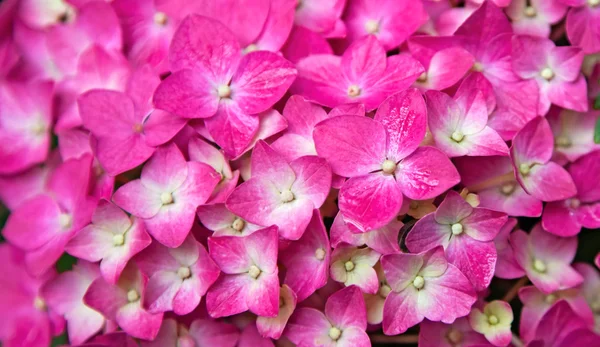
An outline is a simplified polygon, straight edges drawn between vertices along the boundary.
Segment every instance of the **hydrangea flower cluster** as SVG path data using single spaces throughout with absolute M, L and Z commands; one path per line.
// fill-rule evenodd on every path
M 0 237 L 0 343 L 7 347 L 85 346 L 200 347 L 291 346 L 363 347 L 382 343 L 417 344 L 421 346 L 600 346 L 600 242 L 596 230 L 600 223 L 600 0 L 5 0 L 0 5 L 0 212 L 6 217 Z

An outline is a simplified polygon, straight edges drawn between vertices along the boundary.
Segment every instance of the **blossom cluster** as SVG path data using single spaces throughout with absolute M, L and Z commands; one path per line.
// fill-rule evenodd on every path
M 575 262 L 581 230 L 600 228 L 600 145 L 594 142 L 594 128 L 600 116 L 600 0 L 6 0 L 0 3 L 0 202 L 9 215 L 2 229 L 0 292 L 0 341 L 4 347 L 47 347 L 59 336 L 69 346 L 220 347 L 317 346 L 361 347 L 379 343 L 417 343 L 421 346 L 600 346 L 600 259 Z M 56 266 L 66 259 L 75 261 L 70 267 Z

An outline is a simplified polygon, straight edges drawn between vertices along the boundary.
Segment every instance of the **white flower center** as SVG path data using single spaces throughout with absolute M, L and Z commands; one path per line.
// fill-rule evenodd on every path
M 284 203 L 288 203 L 294 200 L 295 198 L 294 193 L 289 190 L 287 190 L 280 193 L 280 195 L 281 201 Z
M 245 221 L 243 220 L 244 219 L 236 218 L 232 224 L 231 227 L 238 232 L 240 232 L 244 229 L 245 225 Z
M 561 147 L 566 148 L 571 146 L 572 144 L 572 143 L 568 136 L 562 135 L 558 136 L 557 136 L 555 140 L 555 144 L 557 147 Z
M 365 29 L 368 34 L 374 34 L 378 32 L 379 30 L 379 21 L 371 19 L 365 22 Z
M 160 197 L 161 201 L 162 204 L 165 205 L 173 203 L 173 197 L 171 193 L 165 192 L 163 193 L 162 193 Z
M 543 261 L 539 259 L 535 259 L 533 262 L 533 267 L 536 272 L 541 273 L 545 273 L 547 269 L 546 265 Z
M 554 294 L 550 294 L 545 297 L 545 302 L 549 304 L 550 304 L 554 303 L 557 299 L 556 295 Z
M 112 239 L 114 247 L 115 246 L 121 246 L 123 245 L 125 241 L 124 236 L 123 234 L 114 234 Z
M 227 85 L 222 85 L 218 87 L 217 92 L 219 97 L 222 98 L 229 98 L 231 95 L 231 88 Z
M 568 200 L 567 199 L 567 204 L 569 208 L 575 209 L 579 208 L 579 207 L 581 204 L 580 200 L 576 198 L 572 198 Z
M 355 265 L 351 260 L 346 262 L 345 261 L 344 266 L 345 268 L 347 272 L 348 272 L 352 271 L 355 267 Z
M 34 299 L 34 300 L 33 304 L 36 309 L 40 311 L 44 311 L 48 308 L 47 307 L 46 303 L 41 297 L 37 296 Z
M 499 323 L 499 320 L 497 316 L 492 314 L 493 315 L 488 316 L 488 321 L 490 325 L 495 325 Z
M 168 19 L 167 15 L 165 13 L 161 12 L 156 12 L 153 17 L 154 22 L 158 25 L 164 26 L 167 23 Z
M 587 2 L 590 7 L 595 7 L 599 5 L 600 5 L 600 0 L 588 0 Z
M 143 132 L 143 125 L 138 123 L 133 125 L 132 129 L 134 133 L 138 133 L 138 134 Z
M 335 341 L 337 341 L 340 337 L 342 332 L 341 331 L 341 330 L 336 327 L 331 327 L 329 330 L 328 334 L 331 339 Z
M 382 284 L 379 289 L 378 293 L 381 297 L 386 298 L 388 298 L 387 297 L 391 291 L 391 287 L 390 286 L 386 284 Z
M 552 69 L 548 67 L 545 67 L 540 73 L 541 77 L 549 81 L 553 79 L 554 77 L 554 73 Z
M 59 224 L 63 229 L 69 229 L 72 225 L 73 219 L 71 215 L 67 213 L 61 213 L 58 218 Z
M 356 97 L 360 95 L 361 93 L 361 89 L 356 85 L 351 85 L 348 89 L 347 94 L 352 97 Z
M 417 275 L 413 281 L 413 286 L 417 289 L 421 289 L 424 287 L 425 281 L 423 277 L 419 275 L 418 276 Z
M 512 183 L 508 183 L 501 186 L 501 191 L 504 195 L 508 195 L 512 194 L 516 187 L 516 184 Z
M 454 235 L 458 235 L 462 233 L 463 232 L 463 228 L 462 224 L 458 223 L 454 223 L 456 224 L 452 224 L 451 228 L 453 236 Z
M 315 257 L 319 260 L 323 260 L 325 259 L 326 253 L 324 249 L 322 248 L 318 248 L 315 252 Z
M 523 163 L 519 165 L 519 171 L 523 176 L 527 176 L 530 172 L 531 166 L 529 164 Z
M 132 289 L 127 292 L 127 301 L 131 303 L 139 300 L 140 298 L 139 293 L 134 289 Z
M 31 132 L 35 135 L 39 136 L 44 134 L 46 130 L 46 125 L 41 122 L 35 122 L 30 128 Z
M 182 279 L 186 279 L 190 277 L 191 277 L 191 271 L 189 267 L 181 266 L 177 271 L 178 276 Z
M 427 72 L 422 72 L 424 73 L 421 73 L 417 80 L 417 82 L 422 82 L 420 83 L 426 82 L 428 77 Z
M 463 134 L 459 131 L 454 131 L 451 135 L 451 139 L 456 142 L 460 143 L 464 138 L 464 134 Z
M 259 48 L 256 44 L 252 43 L 253 44 L 249 44 L 245 49 L 244 47 L 244 53 L 248 53 L 253 52 L 259 50 Z
M 463 338 L 463 334 L 461 331 L 454 329 L 451 328 L 447 335 L 447 339 L 453 344 L 458 344 L 462 342 Z
M 475 62 L 472 67 L 471 69 L 474 71 L 478 72 L 482 72 L 484 67 L 483 67 L 482 63 L 478 62 Z
M 253 265 L 249 268 L 248 274 L 253 278 L 256 279 L 260 276 L 261 272 L 261 271 L 257 266 Z
M 536 16 L 537 14 L 537 12 L 535 8 L 531 6 L 527 6 L 524 10 L 525 17 L 526 16 L 531 18 Z
M 394 161 L 387 159 L 382 163 L 382 171 L 386 174 L 392 174 L 395 172 L 396 168 L 396 164 Z

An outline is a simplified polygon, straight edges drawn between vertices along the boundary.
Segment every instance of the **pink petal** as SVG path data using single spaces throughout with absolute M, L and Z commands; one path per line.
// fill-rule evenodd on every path
M 312 133 L 315 126 L 322 120 L 332 117 L 331 113 L 328 117 L 326 112 L 321 107 L 310 102 L 298 95 L 293 95 L 288 100 L 285 105 L 283 112 L 283 115 L 288 122 L 288 132 L 306 137 L 312 137 Z
M 289 36 L 294 23 L 295 7 L 294 2 L 287 0 L 277 0 L 270 5 L 268 16 L 260 34 L 254 43 L 259 49 L 277 52 L 282 48 Z
M 423 200 L 435 197 L 459 182 L 460 178 L 456 169 L 449 160 L 442 152 L 435 148 L 426 146 L 417 148 L 413 153 L 399 163 L 396 173 L 396 178 L 402 190 L 402 193 L 411 199 L 416 200 Z
M 264 317 L 257 317 L 256 326 L 261 336 L 277 339 L 281 337 L 288 320 L 296 308 L 297 300 L 296 294 L 285 284 L 280 288 L 280 297 L 283 302 L 283 306 L 280 306 L 278 316 L 274 318 Z
M 577 187 L 579 199 L 584 202 L 594 202 L 600 199 L 600 188 L 594 183 L 595 179 L 588 179 L 591 177 L 598 177 L 600 174 L 600 151 L 595 151 L 591 153 L 577 160 L 577 161 L 570 165 L 569 171 Z
M 514 161 L 519 165 L 523 163 L 529 164 L 534 163 L 543 164 L 549 161 L 552 155 L 554 146 L 553 141 L 553 135 L 549 124 L 545 118 L 539 117 L 528 123 L 515 137 L 512 142 L 511 153 Z
M 393 176 L 381 173 L 375 173 L 362 176 L 354 177 L 345 182 L 342 187 L 339 194 L 339 208 L 344 217 L 347 222 L 352 224 L 362 231 L 369 231 L 383 226 L 389 223 L 398 213 L 402 204 L 402 194 Z
M 298 63 L 303 58 L 311 55 L 324 54 L 333 54 L 331 47 L 325 38 L 313 31 L 301 26 L 294 26 L 285 44 L 281 49 L 281 51 L 286 59 L 294 63 Z
M 472 213 L 461 221 L 461 223 L 464 227 L 464 232 L 473 239 L 484 242 L 491 241 L 495 238 L 500 230 L 507 220 L 506 214 L 499 212 L 497 212 L 483 208 L 475 208 Z
M 144 126 L 145 142 L 150 146 L 156 146 L 161 145 L 171 140 L 187 123 L 187 119 L 175 116 L 176 115 L 160 110 L 153 110 L 149 117 L 145 121 Z
M 132 100 L 124 94 L 119 92 L 104 90 L 92 90 L 81 96 L 78 100 L 81 115 L 84 126 L 89 129 L 92 133 L 98 137 L 125 138 L 133 135 L 133 126 L 143 121 L 136 114 Z
M 141 174 L 141 180 L 146 187 L 161 192 L 172 192 L 182 185 L 188 175 L 188 166 L 181 152 L 175 144 L 168 144 L 157 149 L 153 156 L 144 167 Z
M 225 347 L 233 347 L 237 344 L 239 337 L 239 330 L 233 325 L 220 321 L 208 319 L 198 319 L 193 321 L 190 327 L 190 335 L 193 336 L 196 343 L 209 346 L 217 345 Z
M 276 317 L 279 311 L 279 281 L 277 271 L 276 269 L 274 273 L 262 273 L 259 278 L 251 282 L 248 289 L 247 302 L 248 300 L 248 309 L 253 313 L 260 316 L 271 317 Z
M 160 199 L 160 195 L 150 190 L 142 184 L 141 180 L 133 180 L 119 188 L 114 194 L 112 199 L 115 204 L 120 207 L 138 217 L 145 218 L 150 218 L 156 215 L 161 208 L 162 204 Z
M 440 204 L 434 214 L 436 222 L 447 225 L 456 223 L 471 215 L 475 209 L 468 203 L 467 203 L 463 197 L 455 191 L 449 191 L 444 199 Z
M 537 77 L 542 70 L 547 67 L 547 59 L 554 48 L 553 42 L 545 38 L 529 36 L 515 36 L 512 41 L 513 68 L 516 74 L 525 79 Z
M 447 258 L 449 262 L 457 267 L 469 280 L 476 291 L 480 291 L 484 290 L 489 286 L 494 274 L 497 259 L 496 248 L 493 242 L 482 242 L 472 238 L 468 235 L 453 236 L 446 249 Z
M 393 291 L 399 293 L 411 285 L 414 279 L 421 269 L 424 263 L 423 256 L 416 254 L 401 253 L 397 254 L 392 254 L 386 255 L 381 258 L 381 264 L 387 280 Z
M 185 69 L 175 72 L 165 79 L 158 87 L 154 95 L 154 102 L 157 108 L 164 110 L 183 118 L 207 118 L 212 116 L 216 113 L 219 106 L 219 98 L 213 82 L 207 79 L 209 77 L 198 71 Z
M 327 317 L 332 323 L 334 325 L 342 330 L 349 327 L 356 327 L 362 330 L 365 330 L 367 326 L 366 315 L 366 308 L 362 293 L 358 287 L 354 286 L 350 286 L 336 292 L 328 298 L 326 304 L 324 312 Z
M 567 29 L 567 36 L 572 44 L 583 48 L 584 52 L 587 54 L 597 52 L 600 48 L 600 41 L 597 36 L 598 30 L 598 17 L 597 12 L 590 9 L 583 5 L 583 6 L 570 9 L 567 15 L 566 25 Z
M 570 208 L 568 200 L 564 201 L 559 201 L 547 203 L 544 209 L 542 220 L 542 226 L 547 231 L 558 236 L 565 237 L 573 236 L 579 233 L 581 229 L 581 225 L 577 217 L 578 213 Z
M 379 106 L 386 96 L 405 90 L 416 81 L 419 76 L 425 71 L 422 65 L 410 55 L 402 52 L 401 54 L 390 56 L 387 61 L 387 66 L 385 71 L 381 78 L 371 87 L 374 93 L 374 95 L 364 101 L 366 109 L 370 111 Z
M 160 313 L 173 310 L 173 299 L 180 289 L 182 284 L 182 280 L 176 272 L 168 271 L 161 271 L 154 274 L 149 278 L 145 293 L 144 302 L 144 306 L 147 307 L 149 312 L 156 313 Z
M 332 325 L 322 312 L 313 308 L 307 308 L 303 307 L 296 310 L 289 320 L 284 336 L 297 345 L 302 343 L 311 344 L 316 344 L 320 341 L 331 341 L 328 335 L 328 332 Z
M 463 49 L 458 47 L 453 47 L 438 51 L 431 59 L 430 64 L 426 73 L 427 80 L 423 83 L 417 82 L 417 85 L 421 86 L 427 89 L 442 90 L 448 88 L 456 83 L 470 70 L 474 63 L 474 59 L 472 55 Z
M 385 144 L 386 132 L 381 124 L 366 117 L 348 116 L 341 116 L 324 120 L 316 126 L 313 134 L 318 155 L 327 160 L 335 174 L 347 177 L 357 176 L 381 169 L 381 165 L 385 159 Z M 369 138 L 376 139 L 373 141 L 365 141 Z
M 116 321 L 123 330 L 133 337 L 150 340 L 154 339 L 158 333 L 162 322 L 163 314 L 153 314 L 149 313 L 142 308 L 140 302 L 136 303 L 131 303 L 126 305 L 119 309 L 116 315 Z
M 208 313 L 214 318 L 224 317 L 243 312 L 248 310 L 247 298 L 248 294 L 248 288 L 252 279 L 247 273 L 236 275 L 221 275 L 215 284 L 209 290 L 206 297 L 206 302 Z
M 446 224 L 440 224 L 434 220 L 434 214 L 429 214 L 419 220 L 408 234 L 405 241 L 408 248 L 411 252 L 423 252 L 438 246 L 447 247 L 452 236 L 450 226 Z
M 559 165 L 553 162 L 548 162 L 547 164 L 541 165 L 536 165 L 532 167 L 529 175 L 525 177 L 518 176 L 519 180 L 525 191 L 541 201 L 553 201 L 562 200 L 574 196 L 577 191 L 574 183 L 571 177 L 565 169 Z
M 385 70 L 386 64 L 386 58 L 385 51 L 380 43 L 375 36 L 369 35 L 355 42 L 347 48 L 343 55 L 341 64 L 343 72 L 348 79 L 355 83 L 369 85 L 378 80 Z
M 296 178 L 291 188 L 292 191 L 300 197 L 305 197 L 311 200 L 315 208 L 319 208 L 325 201 L 330 190 L 332 177 L 330 168 L 325 159 L 314 156 L 304 156 L 293 161 L 289 164 L 295 174 Z
M 420 311 L 418 307 L 418 291 L 412 285 L 399 292 L 392 291 L 385 300 L 383 316 L 383 330 L 386 335 L 395 335 L 403 333 L 411 327 L 419 323 L 424 319 L 424 315 Z
M 561 82 L 557 81 L 553 83 L 550 83 L 545 91 L 547 94 L 548 100 L 553 103 L 564 108 L 582 112 L 588 111 L 588 101 L 586 95 L 587 86 L 585 78 L 583 76 L 579 76 L 574 82 Z
M 246 54 L 240 62 L 238 69 L 232 78 L 231 85 L 232 98 L 238 105 L 239 109 L 248 114 L 256 114 L 265 111 L 275 104 L 285 93 L 295 79 L 297 73 L 293 66 L 293 64 L 274 53 L 265 51 L 258 51 Z
M 8 241 L 22 249 L 31 250 L 35 249 L 49 242 L 61 228 L 59 223 L 60 207 L 49 195 L 43 194 L 34 197 L 21 204 L 20 207 L 13 211 L 9 217 L 3 231 L 3 235 Z
M 91 138 L 92 147 L 95 154 L 103 169 L 110 175 L 114 176 L 137 167 L 151 157 L 155 150 L 155 148 L 148 146 L 139 134 L 135 134 L 129 137 L 121 139 L 109 138 L 97 138 L 93 136 Z M 129 148 L 129 151 L 123 151 L 122 148 Z
M 221 147 L 227 156 L 235 158 L 244 153 L 246 149 L 259 129 L 259 117 L 252 115 L 252 116 L 240 110 L 236 103 L 221 103 L 217 113 L 212 117 L 205 120 L 205 124 L 210 134 L 218 145 Z
M 348 92 L 349 83 L 343 73 L 341 67 L 341 57 L 328 54 L 315 54 L 307 57 L 299 61 L 296 66 L 298 70 L 298 76 L 294 84 L 291 89 L 294 93 L 301 95 L 310 101 L 329 107 L 334 107 L 340 104 L 351 102 Z
M 290 189 L 296 178 L 294 171 L 292 168 L 281 155 L 274 150 L 265 142 L 261 140 L 257 144 L 252 154 L 251 165 L 251 171 L 254 178 L 263 178 L 269 180 L 280 192 L 286 189 Z
M 427 120 L 426 116 L 427 112 L 424 100 L 420 93 L 417 89 L 412 88 L 406 91 L 395 94 L 386 99 L 379 107 L 375 116 L 375 120 L 383 124 L 387 132 L 387 159 L 392 160 L 396 162 L 406 157 L 415 150 L 423 139 L 425 135 L 427 124 Z

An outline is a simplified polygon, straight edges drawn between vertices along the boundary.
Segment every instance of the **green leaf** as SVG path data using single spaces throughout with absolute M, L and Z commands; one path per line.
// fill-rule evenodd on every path
M 600 110 L 600 95 L 598 95 L 594 101 L 593 108 L 596 110 Z
M 53 338 L 51 343 L 51 347 L 54 347 L 64 345 L 68 345 L 68 338 L 66 333 L 63 334 Z
M 594 141 L 596 144 L 600 144 L 600 118 L 599 118 L 596 123 L 595 127 L 594 136 Z
M 77 259 L 74 257 L 66 253 L 64 253 L 59 259 L 56 264 L 56 268 L 59 273 L 60 273 L 71 270 L 74 264 L 76 263 Z

